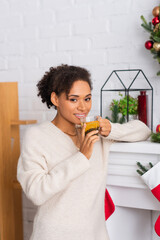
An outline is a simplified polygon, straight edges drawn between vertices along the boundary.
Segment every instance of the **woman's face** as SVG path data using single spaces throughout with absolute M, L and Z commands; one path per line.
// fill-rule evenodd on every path
M 64 122 L 74 124 L 80 124 L 80 118 L 85 117 L 87 116 L 91 108 L 92 102 L 91 90 L 89 85 L 87 82 L 80 80 L 78 80 L 74 82 L 70 91 L 67 99 L 66 93 L 62 93 L 58 98 L 57 96 L 57 105 L 58 117 Z

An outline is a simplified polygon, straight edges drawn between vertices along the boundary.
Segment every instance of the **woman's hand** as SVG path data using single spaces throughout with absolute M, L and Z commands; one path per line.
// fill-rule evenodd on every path
M 109 134 L 111 130 L 111 125 L 109 120 L 107 119 L 102 119 L 102 117 L 98 117 L 100 118 L 98 119 L 100 124 L 100 128 L 99 132 L 102 136 L 107 137 Z
M 99 139 L 98 132 L 99 132 L 98 130 L 94 130 L 86 134 L 86 137 L 85 134 L 85 130 L 86 124 L 84 124 L 82 128 L 81 136 L 80 145 L 80 152 L 84 154 L 88 159 L 89 160 L 92 154 L 93 150 L 94 143 L 98 141 Z

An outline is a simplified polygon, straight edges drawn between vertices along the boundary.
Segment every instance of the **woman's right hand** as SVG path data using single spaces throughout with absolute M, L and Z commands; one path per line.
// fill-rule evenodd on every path
M 81 135 L 80 150 L 81 153 L 85 155 L 88 159 L 89 160 L 92 154 L 93 150 L 94 143 L 98 141 L 99 140 L 99 136 L 97 135 L 99 131 L 98 130 L 94 130 L 90 132 L 85 135 L 85 130 L 86 124 L 84 124 L 82 128 Z

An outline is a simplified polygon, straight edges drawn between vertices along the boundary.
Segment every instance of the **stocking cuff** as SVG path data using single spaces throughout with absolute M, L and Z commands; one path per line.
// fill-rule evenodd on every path
M 158 163 L 144 174 L 143 173 L 142 178 L 145 183 L 150 189 L 151 190 L 157 187 L 160 183 L 160 162 Z

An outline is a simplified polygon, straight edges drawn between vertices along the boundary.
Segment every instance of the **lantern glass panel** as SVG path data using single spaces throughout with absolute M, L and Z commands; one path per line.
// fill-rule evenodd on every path
M 138 69 L 131 69 L 129 70 L 114 70 L 109 76 L 103 85 L 101 89 L 100 102 L 100 114 L 103 118 L 107 117 L 113 122 L 121 122 L 121 116 L 125 122 L 135 119 L 139 119 L 148 125 L 153 130 L 153 88 L 145 75 L 142 70 Z M 119 107 L 115 107 L 116 104 Z M 116 115 L 118 110 L 118 116 Z

